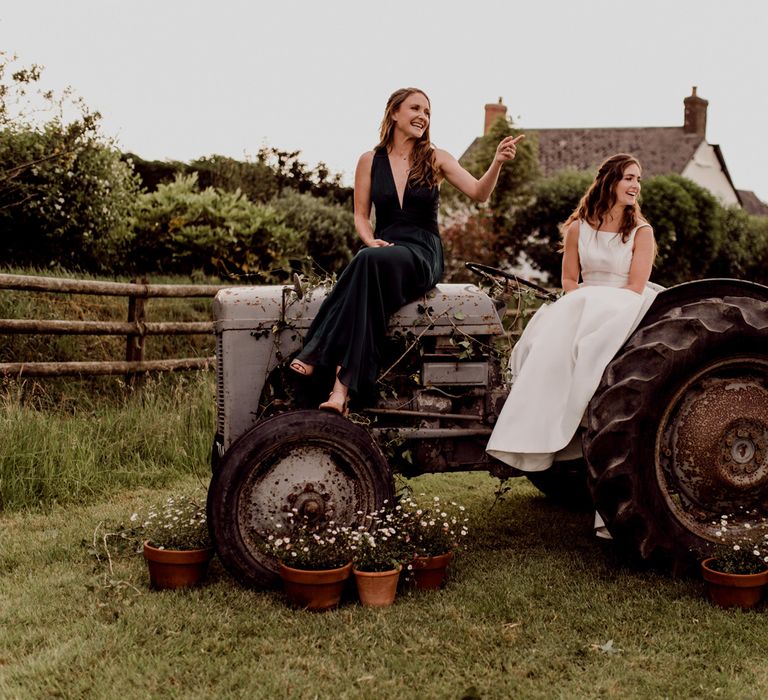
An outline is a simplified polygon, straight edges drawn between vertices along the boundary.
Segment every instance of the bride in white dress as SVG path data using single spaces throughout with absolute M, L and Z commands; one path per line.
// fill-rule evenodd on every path
M 637 201 L 641 188 L 641 166 L 635 157 L 617 153 L 600 166 L 597 176 L 563 227 L 564 241 L 562 271 L 563 296 L 553 304 L 544 306 L 535 314 L 514 348 L 510 361 L 513 386 L 489 440 L 487 451 L 491 456 L 523 471 L 544 471 L 557 459 L 573 459 L 581 454 L 578 430 L 582 417 L 607 365 L 638 324 L 657 294 L 648 282 L 656 250 L 652 227 L 643 218 Z

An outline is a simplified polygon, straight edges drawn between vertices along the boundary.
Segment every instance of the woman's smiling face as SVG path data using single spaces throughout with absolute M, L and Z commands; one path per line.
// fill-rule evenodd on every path
M 614 189 L 617 204 L 624 206 L 631 206 L 635 204 L 640 193 L 641 187 L 641 171 L 639 167 L 636 163 L 631 163 L 624 169 L 622 178 L 617 183 Z
M 407 97 L 392 116 L 396 128 L 404 132 L 407 136 L 418 139 L 422 137 L 429 125 L 430 121 L 431 111 L 429 102 L 425 95 L 418 92 L 413 92 Z

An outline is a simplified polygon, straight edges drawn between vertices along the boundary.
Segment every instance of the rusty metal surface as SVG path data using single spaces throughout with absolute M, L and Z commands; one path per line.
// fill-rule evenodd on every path
M 768 363 L 762 359 L 732 358 L 711 364 L 686 382 L 678 391 L 663 416 L 657 438 L 656 451 L 657 477 L 673 513 L 690 530 L 711 541 L 718 541 L 720 515 L 728 515 L 731 523 L 729 531 L 733 539 L 742 536 L 747 524 L 754 521 L 756 515 L 768 513 Z
M 387 428 L 374 428 L 370 430 L 377 438 L 383 436 L 395 434 L 400 438 L 409 439 L 460 438 L 478 436 L 488 436 L 491 432 L 491 428 L 421 428 L 409 427 Z
M 353 478 L 353 470 L 349 465 L 343 446 L 315 442 L 302 446 L 293 445 L 272 455 L 269 463 L 261 463 L 259 470 L 251 469 L 243 484 L 235 516 L 248 548 L 258 556 L 256 533 L 273 530 L 277 524 L 287 529 L 288 523 L 286 514 L 294 509 L 299 517 L 306 516 L 309 520 L 318 522 L 334 520 L 347 523 L 356 522 L 358 509 L 367 512 L 373 507 L 370 485 Z M 265 557 L 259 557 L 268 567 L 275 563 Z
M 395 416 L 399 417 L 427 419 L 432 418 L 448 420 L 479 422 L 483 420 L 483 416 L 479 415 L 454 413 L 435 412 L 416 410 L 404 410 L 385 408 L 374 408 L 372 409 L 365 409 L 363 413 L 368 414 L 386 416 Z
M 280 319 L 300 330 L 308 328 L 315 316 L 328 290 L 322 287 L 311 290 L 299 299 L 292 286 L 260 286 L 256 287 L 235 287 L 222 290 L 215 297 L 213 307 L 216 331 L 221 332 L 232 330 L 261 330 L 269 328 Z M 470 334 L 499 335 L 503 333 L 500 319 L 491 298 L 475 286 L 464 284 L 440 284 L 423 297 L 404 307 L 393 315 L 390 322 L 390 329 L 425 331 L 425 335 L 440 335 L 454 325 L 460 325 L 463 331 Z M 428 315 L 423 312 L 429 308 Z
M 422 385 L 427 387 L 443 385 L 466 386 L 484 386 L 488 384 L 489 368 L 487 362 L 476 362 L 459 361 L 455 362 L 425 362 L 422 366 Z
M 228 449 L 232 443 L 254 425 L 260 415 L 259 402 L 267 378 L 277 365 L 279 357 L 287 358 L 300 349 L 305 331 L 313 320 L 328 289 L 321 287 L 306 291 L 300 299 L 294 286 L 239 287 L 223 289 L 216 297 L 213 305 L 219 363 L 217 377 L 217 431 L 222 437 L 223 448 Z M 504 333 L 494 302 L 475 286 L 463 284 L 438 285 L 423 298 L 401 309 L 391 318 L 390 331 L 437 337 L 438 341 L 449 338 L 459 327 L 464 334 L 489 338 Z M 475 390 L 478 397 L 484 397 L 491 370 L 482 362 L 457 362 L 434 363 L 434 371 L 427 367 L 427 383 L 440 384 L 434 391 L 453 391 L 452 386 L 461 386 L 462 396 L 469 398 Z M 418 405 L 400 406 L 427 412 L 451 413 L 452 398 L 447 396 L 419 399 Z M 456 347 L 446 345 L 452 353 Z

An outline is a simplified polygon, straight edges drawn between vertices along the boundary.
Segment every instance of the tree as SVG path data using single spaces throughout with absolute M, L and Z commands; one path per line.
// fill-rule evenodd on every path
M 111 141 L 99 133 L 99 114 L 90 111 L 67 90 L 59 97 L 36 87 L 42 71 L 38 66 L 12 71 L 15 59 L 0 53 L 0 238 L 7 262 L 45 266 L 61 263 L 72 269 L 109 270 L 123 257 L 129 237 L 132 210 L 138 190 L 138 181 Z M 72 110 L 77 116 L 67 122 L 63 115 Z
M 451 279 L 462 280 L 467 278 L 462 265 L 466 259 L 491 264 L 499 264 L 499 260 L 516 259 L 522 247 L 522 242 L 515 239 L 513 232 L 513 223 L 516 209 L 529 198 L 531 184 L 539 174 L 535 141 L 528 135 L 518 146 L 516 159 L 502 168 L 496 188 L 487 203 L 478 203 L 470 201 L 449 184 L 444 184 L 441 196 L 443 219 L 442 232 L 445 243 L 447 266 L 446 274 Z M 507 136 L 521 134 L 508 118 L 498 118 L 487 134 L 477 140 L 460 160 L 461 164 L 476 177 L 481 177 L 493 160 L 499 142 Z
M 733 206 L 725 209 L 722 213 L 722 244 L 706 275 L 712 277 L 730 277 L 747 279 L 765 284 L 768 280 L 768 271 L 764 262 L 768 256 L 768 218 L 751 216 L 738 207 Z
M 561 233 L 560 227 L 574 210 L 593 179 L 593 173 L 571 170 L 563 170 L 549 177 L 538 180 L 532 187 L 530 201 L 518 209 L 514 218 L 512 236 L 514 240 L 525 241 L 524 253 L 536 267 L 549 275 L 551 281 L 559 283 L 562 256 L 560 250 Z
M 709 192 L 686 178 L 674 174 L 651 178 L 642 185 L 641 205 L 644 214 L 653 227 L 659 251 L 653 279 L 666 286 L 707 276 L 710 267 L 719 254 L 723 241 L 723 209 Z
M 148 192 L 155 191 L 160 184 L 172 182 L 178 174 L 196 173 L 201 188 L 212 187 L 233 192 L 239 190 L 252 202 L 267 202 L 285 192 L 292 191 L 307 193 L 330 202 L 351 207 L 352 189 L 343 185 L 340 174 L 332 174 L 324 163 L 319 163 L 313 169 L 299 159 L 300 151 L 290 152 L 264 146 L 253 159 L 239 160 L 219 155 L 213 155 L 196 159 L 188 164 L 176 161 L 147 161 L 133 154 L 126 154 L 125 158 L 130 161 Z

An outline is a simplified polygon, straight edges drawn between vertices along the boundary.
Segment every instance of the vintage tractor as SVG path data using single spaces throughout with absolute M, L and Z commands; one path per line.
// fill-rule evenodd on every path
M 509 389 L 504 378 L 509 342 L 502 320 L 504 303 L 471 284 L 440 284 L 423 299 L 402 308 L 391 320 L 389 337 L 382 353 L 377 394 L 348 418 L 314 409 L 329 389 L 333 377 L 295 378 L 287 368 L 327 291 L 321 286 L 306 292 L 298 281 L 295 285 L 229 288 L 218 293 L 215 303 L 218 420 L 212 458 L 213 474 L 208 497 L 209 519 L 218 554 L 229 572 L 248 585 L 266 587 L 276 582 L 276 563 L 260 552 L 257 536 L 292 509 L 312 519 L 352 523 L 393 496 L 393 469 L 406 474 L 483 469 L 501 478 L 524 475 L 486 455 L 484 447 Z M 527 476 L 546 494 L 597 508 L 621 547 L 676 571 L 685 569 L 715 541 L 720 515 L 730 514 L 729 536 L 739 538 L 768 512 L 768 288 L 744 281 L 712 278 L 662 290 L 644 319 L 606 369 L 585 416 L 582 460 L 556 464 L 548 471 Z M 500 270 L 475 265 L 470 268 L 486 277 L 510 277 Z

